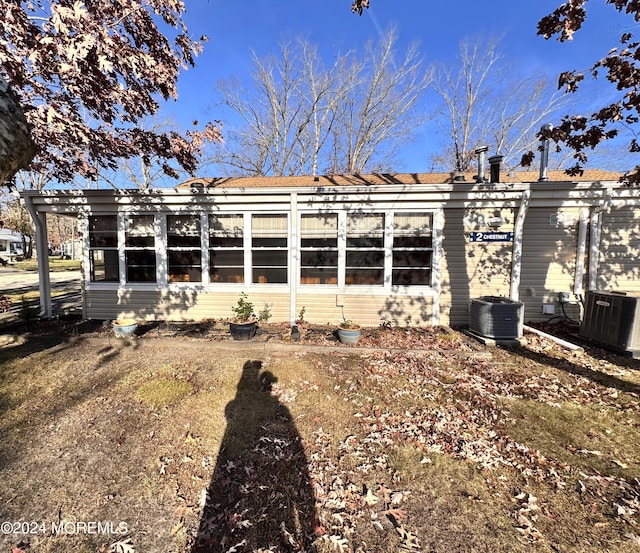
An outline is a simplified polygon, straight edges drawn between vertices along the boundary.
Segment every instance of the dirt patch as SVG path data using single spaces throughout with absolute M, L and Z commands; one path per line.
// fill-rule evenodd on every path
M 107 325 L 68 320 L 8 330 L 0 358 L 0 520 L 10 523 L 0 535 L 0 549 L 44 552 L 117 550 L 159 553 L 278 551 L 354 552 L 427 551 L 450 553 L 457 551 L 640 551 L 640 460 L 636 443 L 640 432 L 639 362 L 589 350 L 571 353 L 538 336 L 530 336 L 526 347 L 511 350 L 491 349 L 452 329 L 370 329 L 360 342 L 371 350 L 338 349 L 330 327 L 303 327 L 297 342 L 285 326 L 263 324 L 256 343 L 292 345 L 291 350 L 261 348 L 231 341 L 220 323 L 142 325 L 135 339 L 116 339 Z M 304 345 L 328 346 L 327 353 L 306 351 Z

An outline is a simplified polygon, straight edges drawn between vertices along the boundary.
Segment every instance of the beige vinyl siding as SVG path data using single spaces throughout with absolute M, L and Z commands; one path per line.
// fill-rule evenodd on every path
M 510 208 L 490 209 L 447 209 L 444 214 L 442 270 L 441 324 L 466 325 L 469 319 L 469 305 L 470 299 L 482 296 L 510 296 L 511 265 L 513 242 L 471 242 L 470 233 L 478 231 L 486 231 L 513 232 L 514 210 Z M 495 217 L 500 217 L 505 222 L 497 229 L 491 229 L 486 222 Z
M 232 307 L 235 306 L 240 292 L 224 291 L 199 291 L 195 289 L 185 288 L 181 290 L 147 291 L 137 290 L 133 291 L 121 290 L 116 291 L 100 290 L 90 290 L 86 291 L 87 317 L 99 319 L 114 319 L 120 317 L 133 317 L 140 320 L 182 320 L 227 319 L 233 316 Z M 289 321 L 289 294 L 259 293 L 250 293 L 247 298 L 253 303 L 256 316 L 268 303 L 272 316 L 272 321 Z
M 543 314 L 543 304 L 554 304 L 556 316 L 564 315 L 558 299 L 559 292 L 573 292 L 575 280 L 576 257 L 578 249 L 578 239 L 579 209 L 531 208 L 528 212 L 523 231 L 522 269 L 519 290 L 519 298 L 524 304 L 524 321 L 544 321 L 555 315 Z M 566 314 L 572 318 L 579 318 L 577 302 L 565 306 Z M 575 300 L 572 293 L 571 298 Z
M 130 294 L 125 291 L 91 290 L 86 293 L 88 318 L 103 319 L 113 319 L 125 317 L 133 317 L 140 320 L 183 320 L 226 319 L 232 316 L 232 309 L 239 295 L 232 292 L 202 292 L 186 289 L 182 291 L 136 291 Z M 376 327 L 385 322 L 400 326 L 430 325 L 433 313 L 433 298 L 429 296 L 396 297 L 389 295 L 365 294 L 360 295 L 330 294 L 298 294 L 296 318 L 304 307 L 304 320 L 318 324 L 340 324 L 343 311 L 337 304 L 344 302 L 344 316 L 366 326 Z M 288 294 L 259 293 L 248 293 L 248 300 L 252 302 L 257 315 L 268 302 L 271 311 L 271 322 L 288 322 L 290 318 Z
M 599 268 L 597 282 L 597 289 L 602 290 L 614 290 L 636 292 L 640 292 L 640 210 L 626 208 L 614 209 L 603 214 L 602 231 L 600 245 Z
M 119 317 L 118 308 L 118 294 L 117 290 L 86 290 L 84 295 L 85 299 L 85 317 L 88 319 L 95 319 L 99 320 L 114 319 Z
M 323 324 L 339 324 L 344 318 L 355 321 L 364 326 L 371 327 L 379 326 L 383 323 L 404 326 L 428 326 L 432 324 L 433 308 L 433 296 L 423 296 L 399 297 L 390 295 L 370 294 L 298 294 L 296 317 L 304 306 L 304 319 L 310 323 Z M 344 304 L 343 310 L 338 304 Z

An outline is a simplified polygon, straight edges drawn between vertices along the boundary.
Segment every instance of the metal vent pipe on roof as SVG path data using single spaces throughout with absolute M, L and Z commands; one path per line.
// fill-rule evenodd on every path
M 539 181 L 544 182 L 549 180 L 548 172 L 549 154 L 549 144 L 550 146 L 549 138 L 545 137 L 542 140 L 542 146 L 540 166 L 540 172 Z M 541 132 L 551 132 L 553 129 L 553 125 L 550 123 L 545 123 L 541 128 Z
M 494 155 L 489 158 L 490 170 L 490 183 L 500 183 L 500 170 L 501 164 L 503 157 L 502 155 Z
M 476 183 L 482 183 L 486 182 L 486 176 L 485 178 L 486 168 L 486 154 L 488 150 L 488 146 L 484 146 L 476 149 L 475 154 L 477 155 L 478 167 L 478 172 L 476 178 Z

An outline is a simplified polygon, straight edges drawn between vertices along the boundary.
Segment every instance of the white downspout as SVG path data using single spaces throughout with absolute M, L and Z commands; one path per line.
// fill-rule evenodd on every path
M 588 290 L 594 290 L 597 288 L 597 274 L 599 262 L 599 255 L 601 231 L 602 219 L 602 212 L 599 210 L 593 212 L 591 217 L 590 240 L 589 265 L 589 279 Z
M 583 294 L 584 290 L 584 276 L 587 235 L 588 219 L 589 212 L 587 208 L 580 209 L 578 236 L 578 240 L 576 256 L 576 262 L 574 280 L 574 295 L 579 296 Z
M 588 290 L 596 290 L 599 264 L 600 244 L 603 219 L 603 211 L 607 209 L 611 202 L 611 191 L 607 189 L 603 191 L 604 197 L 602 203 L 593 210 L 591 217 L 590 240 L 589 265 L 589 279 Z
M 528 209 L 530 197 L 530 191 L 523 191 L 518 212 L 514 226 L 514 231 L 512 255 L 511 280 L 510 283 L 510 298 L 514 301 L 519 301 L 519 289 L 521 273 L 522 248 L 523 236 L 523 229 L 526 216 Z
M 296 323 L 298 282 L 300 261 L 298 245 L 299 239 L 297 201 L 297 193 L 291 193 L 290 198 L 290 215 L 291 219 L 290 226 L 291 230 L 290 260 L 289 258 L 290 273 L 290 324 L 293 328 Z
M 444 210 L 440 209 L 434 213 L 432 226 L 433 230 L 432 257 L 432 279 L 431 283 L 433 288 L 432 324 L 434 327 L 440 325 L 441 314 L 442 272 L 442 246 L 444 222 L 443 211 Z
M 49 318 L 53 317 L 51 294 L 47 233 L 46 218 L 46 214 L 42 214 L 38 213 L 33 204 L 31 196 L 24 196 L 25 205 L 33 220 L 36 228 L 36 246 L 38 266 L 39 283 L 40 303 L 41 310 L 39 314 L 40 317 Z

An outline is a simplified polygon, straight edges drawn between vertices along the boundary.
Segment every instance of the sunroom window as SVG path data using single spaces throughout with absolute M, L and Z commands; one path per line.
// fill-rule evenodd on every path
M 300 234 L 301 238 L 301 257 L 300 284 L 337 284 L 338 270 L 338 214 L 333 214 L 305 214 L 301 216 Z
M 127 282 L 156 282 L 156 267 L 155 236 L 154 215 L 131 215 L 128 217 L 125 235 L 125 252 L 127 276 Z
M 396 213 L 394 216 L 392 285 L 431 285 L 432 246 L 432 215 L 427 213 Z
M 347 214 L 345 285 L 382 285 L 384 280 L 384 214 L 376 213 L 371 214 L 359 213 Z
M 252 216 L 252 283 L 287 283 L 288 263 L 288 225 L 287 214 L 261 214 Z
M 106 215 L 104 216 L 89 216 L 89 240 L 90 280 L 93 282 L 119 282 L 118 251 L 117 224 L 117 215 Z
M 221 282 L 244 283 L 244 244 L 243 215 L 227 214 L 209 215 L 209 270 L 211 282 Z
M 199 215 L 167 215 L 167 241 L 168 275 L 170 282 L 202 282 L 201 224 Z

